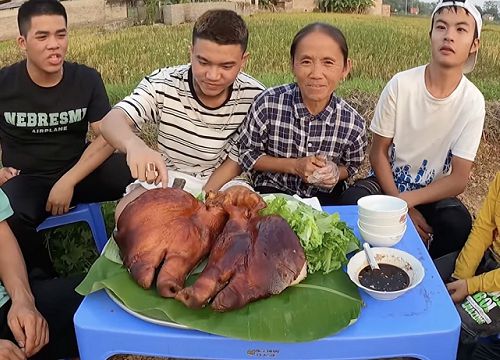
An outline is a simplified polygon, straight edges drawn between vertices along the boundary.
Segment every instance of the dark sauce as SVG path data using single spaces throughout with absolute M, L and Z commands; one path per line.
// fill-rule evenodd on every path
M 360 282 L 364 287 L 378 291 L 396 291 L 404 289 L 408 287 L 410 282 L 409 275 L 402 269 L 394 265 L 379 263 L 380 270 L 372 270 L 369 265 L 361 270 L 358 276 Z

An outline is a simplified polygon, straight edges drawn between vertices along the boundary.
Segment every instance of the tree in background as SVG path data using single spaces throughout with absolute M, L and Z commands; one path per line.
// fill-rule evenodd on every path
M 488 14 L 493 15 L 494 19 L 497 20 L 499 19 L 499 10 L 497 4 L 497 2 L 493 1 L 486 1 L 484 4 L 482 11 L 483 14 Z
M 419 8 L 419 15 L 431 15 L 433 10 L 437 4 L 437 2 L 426 2 L 415 0 L 383 0 L 383 3 L 391 6 L 391 13 L 400 14 L 398 15 L 405 14 L 410 14 L 410 8 L 415 7 Z M 404 10 L 406 6 L 406 11 Z
M 325 12 L 353 13 L 365 13 L 373 4 L 373 0 L 319 0 L 318 4 L 320 11 Z

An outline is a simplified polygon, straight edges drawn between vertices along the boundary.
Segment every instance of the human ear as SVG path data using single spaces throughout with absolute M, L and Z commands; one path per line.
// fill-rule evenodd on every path
M 478 51 L 480 46 L 480 42 L 479 38 L 475 38 L 473 42 L 470 49 L 470 53 L 473 53 Z
M 350 58 L 348 58 L 345 65 L 344 64 L 344 68 L 342 72 L 342 80 L 345 80 L 352 69 L 352 62 Z
M 24 51 L 26 51 L 26 39 L 23 35 L 19 35 L 17 38 L 17 43 L 20 49 Z
M 242 70 L 245 66 L 247 62 L 250 55 L 248 52 L 244 52 L 242 56 L 242 61 L 241 68 Z

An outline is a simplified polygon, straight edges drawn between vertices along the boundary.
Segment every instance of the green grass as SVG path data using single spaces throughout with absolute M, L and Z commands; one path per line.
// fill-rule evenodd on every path
M 289 47 L 294 34 L 307 23 L 321 21 L 336 25 L 344 32 L 348 41 L 354 66 L 350 79 L 341 86 L 339 93 L 345 94 L 355 90 L 377 95 L 386 82 L 397 72 L 428 62 L 430 56 L 428 32 L 429 28 L 429 18 L 393 17 L 387 18 L 358 15 L 312 13 L 306 14 L 280 14 L 272 13 L 255 15 L 246 18 L 250 31 L 249 51 L 251 55 L 246 71 L 262 81 L 267 87 L 291 81 Z M 71 32 L 69 59 L 95 67 L 100 71 L 110 93 L 110 99 L 114 103 L 130 92 L 143 77 L 157 68 L 187 62 L 192 23 L 178 26 L 153 25 L 129 28 L 108 32 L 98 29 L 78 29 Z M 488 24 L 483 29 L 481 41 L 482 45 L 477 66 L 470 78 L 480 89 L 488 100 L 500 100 L 500 25 Z M 22 55 L 17 49 L 14 41 L 0 43 L 0 67 L 21 59 Z
M 428 62 L 430 55 L 428 34 L 430 22 L 427 18 L 394 17 L 388 18 L 340 14 L 281 14 L 271 13 L 251 16 L 246 18 L 250 31 L 249 51 L 251 55 L 246 71 L 268 86 L 272 86 L 292 81 L 289 56 L 289 48 L 294 34 L 302 27 L 310 22 L 319 21 L 334 24 L 342 30 L 347 38 L 353 63 L 353 70 L 348 80 L 342 84 L 339 93 L 345 96 L 362 94 L 358 106 L 369 106 L 364 96 L 376 97 L 389 79 L 397 72 Z M 111 102 L 115 103 L 128 94 L 144 76 L 161 67 L 189 62 L 188 49 L 190 44 L 192 23 L 173 27 L 160 25 L 134 27 L 111 31 L 93 28 L 71 30 L 68 59 L 97 68 L 102 74 Z M 56 268 L 63 273 L 71 273 L 88 269 L 96 255 L 92 245 L 93 241 L 89 231 L 85 225 L 77 225 L 49 231 L 47 237 L 56 260 Z M 483 29 L 478 63 L 470 78 L 480 89 L 488 100 L 500 101 L 500 25 L 487 24 Z M 21 59 L 23 55 L 13 40 L 0 43 L 0 68 Z M 109 232 L 113 226 L 114 204 L 105 204 L 105 212 Z M 499 125 L 491 125 L 497 130 Z

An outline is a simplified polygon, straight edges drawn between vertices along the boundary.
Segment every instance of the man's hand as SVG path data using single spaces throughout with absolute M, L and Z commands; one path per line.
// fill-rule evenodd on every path
M 414 207 L 415 206 L 415 202 L 414 198 L 415 192 L 413 191 L 404 191 L 399 194 L 398 197 L 406 202 L 409 209 Z
M 0 339 L 0 360 L 26 360 L 26 356 L 24 352 L 17 346 L 13 343 L 11 341 L 7 340 Z
M 4 167 L 0 169 L 0 185 L 2 185 L 9 180 L 14 177 L 20 174 L 20 170 L 16 169 L 12 167 Z
M 423 216 L 418 210 L 414 208 L 410 208 L 408 212 L 409 215 L 411 219 L 414 224 L 417 231 L 419 235 L 426 245 L 427 245 L 430 239 L 433 232 L 433 230 L 428 224 Z
M 451 296 L 452 300 L 456 303 L 458 303 L 462 301 L 469 295 L 467 285 L 467 283 L 465 279 L 460 279 L 447 284 L 446 285 L 448 291 Z
M 38 311 L 35 306 L 33 301 L 29 301 L 17 302 L 13 301 L 7 316 L 7 321 L 10 329 L 18 344 L 19 348 L 24 349 L 25 356 L 30 357 L 35 354 L 44 346 L 49 342 L 49 329 L 46 321 Z
M 163 187 L 166 188 L 168 179 L 167 170 L 165 163 L 160 153 L 151 149 L 140 139 L 135 139 L 126 147 L 127 159 L 127 163 L 131 171 L 131 176 L 139 180 L 157 184 L 161 182 Z
M 304 157 L 296 159 L 295 170 L 295 175 L 298 175 L 304 182 L 309 183 L 308 178 L 313 175 L 313 173 L 321 168 L 325 165 L 325 160 L 316 156 L 307 156 L 309 157 Z
M 74 191 L 75 184 L 67 180 L 63 177 L 56 182 L 53 186 L 49 194 L 48 199 L 46 205 L 46 211 L 51 213 L 53 215 L 60 215 L 65 213 L 69 211 L 70 206 Z

